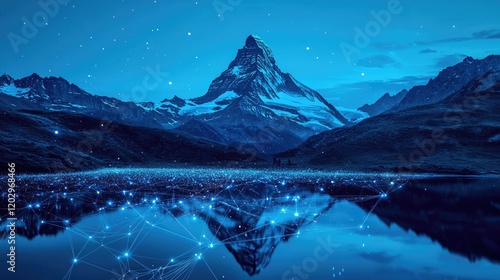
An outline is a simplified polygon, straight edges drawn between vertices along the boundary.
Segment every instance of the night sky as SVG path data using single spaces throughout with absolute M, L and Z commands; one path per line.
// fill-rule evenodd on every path
M 149 89 L 144 101 L 157 101 L 177 95 L 184 98 L 196 97 L 205 94 L 211 81 L 227 68 L 249 34 L 259 35 L 273 50 L 279 67 L 310 87 L 320 91 L 334 105 L 354 108 L 374 101 L 386 92 L 393 94 L 417 84 L 424 84 L 441 70 L 462 60 L 467 55 L 477 58 L 500 53 L 500 22 L 498 18 L 499 0 L 489 0 L 473 2 L 465 0 L 448 1 L 414 0 L 328 0 L 308 1 L 222 0 L 218 1 L 152 0 L 137 1 L 127 0 L 94 1 L 74 0 L 58 0 L 68 4 L 53 6 L 49 15 L 36 1 L 1 1 L 0 71 L 19 79 L 36 71 L 40 76 L 60 76 L 94 94 L 111 96 L 132 100 L 132 90 L 141 84 L 152 68 L 170 75 L 160 75 L 161 84 Z M 356 28 L 369 28 L 368 42 L 355 42 Z M 382 15 L 390 14 L 390 18 L 375 24 L 372 12 L 382 11 Z M 351 46 L 352 55 L 345 55 L 341 46 Z M 36 30 L 27 30 L 32 23 Z M 48 3 L 57 0 L 41 0 Z

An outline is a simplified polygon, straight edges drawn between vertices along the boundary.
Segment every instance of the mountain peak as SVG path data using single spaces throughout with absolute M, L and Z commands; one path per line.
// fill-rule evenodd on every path
M 246 40 L 245 45 L 246 48 L 260 48 L 262 49 L 269 48 L 265 43 L 259 36 L 253 35 L 249 35 Z
M 41 77 L 36 73 L 32 73 L 31 75 L 26 78 L 29 78 L 40 79 Z
M 475 61 L 475 59 L 473 58 L 474 57 L 468 56 L 464 58 L 463 62 L 466 62 L 471 63 Z
M 4 73 L 4 74 L 0 76 L 0 87 L 3 84 L 10 84 L 15 81 L 14 80 L 11 76 L 10 76 Z
M 239 50 L 238 55 L 239 57 L 248 55 L 252 54 L 253 55 L 259 55 L 263 57 L 268 59 L 274 66 L 275 62 L 275 61 L 273 53 L 270 47 L 259 37 L 255 35 L 251 35 L 246 38 L 245 46 L 241 49 Z

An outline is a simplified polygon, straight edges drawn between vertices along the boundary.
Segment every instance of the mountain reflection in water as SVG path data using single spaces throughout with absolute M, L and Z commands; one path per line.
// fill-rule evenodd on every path
M 497 186 L 499 179 L 495 178 L 434 177 L 430 178 L 417 178 L 383 175 L 341 174 L 317 173 L 313 176 L 307 176 L 303 173 L 295 174 L 266 173 L 266 177 L 246 171 L 230 172 L 225 171 L 197 180 L 198 175 L 183 170 L 165 174 L 161 171 L 115 171 L 100 173 L 84 173 L 77 175 L 36 176 L 20 178 L 19 183 L 23 190 L 17 200 L 17 234 L 31 240 L 39 236 L 55 235 L 78 225 L 79 221 L 91 215 L 144 207 L 155 207 L 164 214 L 175 218 L 186 217 L 203 220 L 211 233 L 223 244 L 248 275 L 258 274 L 270 264 L 274 251 L 280 244 L 301 233 L 301 229 L 308 228 L 339 201 L 347 201 L 357 205 L 369 214 L 375 214 L 388 225 L 396 224 L 402 228 L 429 237 L 453 253 L 465 256 L 472 262 L 483 257 L 494 262 L 500 262 L 500 191 Z M 6 239 L 6 214 L 3 210 L 0 235 Z M 2 205 L 6 205 L 6 195 L 2 194 Z

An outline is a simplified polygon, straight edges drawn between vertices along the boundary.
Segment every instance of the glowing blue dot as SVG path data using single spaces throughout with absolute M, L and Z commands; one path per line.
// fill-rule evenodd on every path
M 298 214 L 297 211 L 296 213 L 295 211 L 294 216 L 296 216 L 297 218 Z
M 58 129 L 57 131 L 56 129 L 54 132 L 55 135 L 58 135 L 59 133 Z
M 73 260 L 73 263 L 77 263 L 78 261 L 75 257 Z
M 215 246 L 212 244 L 210 244 L 209 247 L 212 248 Z

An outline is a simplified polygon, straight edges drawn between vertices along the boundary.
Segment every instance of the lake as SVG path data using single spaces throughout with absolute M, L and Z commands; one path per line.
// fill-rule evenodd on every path
M 454 176 L 371 174 L 315 171 L 184 168 L 165 169 L 112 169 L 72 174 L 17 176 L 16 227 L 16 274 L 7 271 L 8 235 L 7 194 L 3 192 L 0 205 L 2 218 L 0 249 L 3 257 L 0 279 L 279 279 L 500 279 L 500 178 L 493 176 Z

